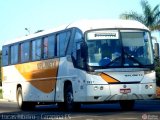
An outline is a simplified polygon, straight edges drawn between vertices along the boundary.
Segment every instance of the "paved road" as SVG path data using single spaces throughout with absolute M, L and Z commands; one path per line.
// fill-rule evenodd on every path
M 80 111 L 78 112 L 71 112 L 73 113 L 58 111 L 58 110 L 55 105 L 45 106 L 37 106 L 35 110 L 33 111 L 21 111 L 17 108 L 17 104 L 15 103 L 11 103 L 3 101 L 0 101 L 0 119 L 11 120 L 15 119 L 32 120 L 142 120 L 142 118 L 145 120 L 160 120 L 160 100 L 155 100 L 157 101 L 149 101 L 141 102 L 143 101 L 136 102 L 135 109 L 132 111 L 122 111 L 120 108 L 119 104 L 108 104 L 88 105 L 82 105 L 82 107 Z

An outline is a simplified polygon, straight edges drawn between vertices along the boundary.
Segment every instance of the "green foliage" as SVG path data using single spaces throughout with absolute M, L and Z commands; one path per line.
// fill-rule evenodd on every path
M 156 5 L 153 9 L 151 6 L 148 2 L 147 0 L 142 0 L 140 4 L 141 4 L 143 14 L 140 14 L 134 11 L 126 12 L 121 14 L 120 17 L 122 19 L 129 19 L 136 20 L 142 23 L 148 27 L 149 27 L 150 30 L 160 30 L 160 16 L 159 5 Z
M 0 89 L 0 99 L 2 99 L 2 89 Z
M 160 67 L 156 67 L 155 70 L 157 73 L 160 73 Z

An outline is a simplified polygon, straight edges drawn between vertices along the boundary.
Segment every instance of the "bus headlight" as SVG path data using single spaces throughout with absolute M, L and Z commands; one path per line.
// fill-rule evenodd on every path
M 98 86 L 94 86 L 94 90 L 97 90 L 98 88 Z
M 151 85 L 148 87 L 151 89 L 154 87 Z
M 144 71 L 145 76 L 147 74 L 149 74 L 155 72 L 152 70 L 150 71 L 149 69 L 148 71 Z
M 100 90 L 103 90 L 103 86 L 102 87 L 101 85 Z
M 148 85 L 145 85 L 145 88 L 148 89 Z
M 145 85 L 145 88 L 148 89 L 148 88 L 152 89 L 153 87 L 153 85 Z

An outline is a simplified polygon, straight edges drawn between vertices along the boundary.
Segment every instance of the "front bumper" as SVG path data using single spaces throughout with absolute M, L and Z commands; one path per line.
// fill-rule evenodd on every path
M 98 85 L 87 85 L 87 89 L 86 98 L 87 102 L 100 102 L 109 101 L 126 100 L 141 100 L 152 99 L 156 97 L 156 84 L 154 83 L 142 83 L 140 84 L 116 84 Z M 122 89 L 124 90 L 126 89 L 131 91 L 129 91 L 124 93 L 121 91 Z

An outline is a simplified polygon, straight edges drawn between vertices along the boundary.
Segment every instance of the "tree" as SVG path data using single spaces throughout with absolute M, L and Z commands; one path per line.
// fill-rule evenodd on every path
M 151 5 L 147 2 L 149 1 L 143 0 L 141 1 L 141 5 L 143 14 L 140 14 L 134 11 L 122 13 L 120 16 L 121 19 L 129 19 L 136 20 L 142 23 L 148 27 L 149 29 L 153 31 L 154 30 L 160 30 L 160 16 L 159 5 L 157 5 L 152 9 Z

